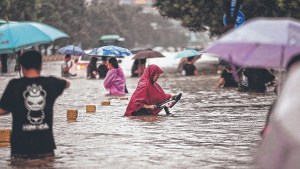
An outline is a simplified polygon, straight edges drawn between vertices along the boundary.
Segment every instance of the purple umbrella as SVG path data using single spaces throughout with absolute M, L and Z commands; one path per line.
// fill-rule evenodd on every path
M 229 61 L 235 64 L 243 66 L 260 67 L 285 68 L 288 61 L 296 54 L 300 53 L 300 23 L 296 20 L 289 18 L 258 18 L 247 21 L 244 25 L 239 28 L 234 30 L 227 33 L 214 43 L 210 46 L 203 50 L 209 53 L 217 54 L 219 58 Z

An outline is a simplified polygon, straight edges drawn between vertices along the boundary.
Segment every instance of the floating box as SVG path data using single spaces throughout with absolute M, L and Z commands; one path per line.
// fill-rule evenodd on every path
M 120 97 L 120 100 L 128 100 L 128 97 L 124 96 L 125 97 Z
M 67 119 L 70 120 L 76 120 L 78 115 L 78 110 L 76 109 L 68 109 L 67 112 Z
M 96 105 L 86 105 L 86 112 L 88 113 L 92 113 L 96 112 Z
M 10 142 L 11 130 L 9 129 L 1 129 L 0 132 L 0 141 L 1 143 Z
M 103 100 L 101 103 L 102 106 L 109 106 L 110 105 L 110 101 L 108 100 Z

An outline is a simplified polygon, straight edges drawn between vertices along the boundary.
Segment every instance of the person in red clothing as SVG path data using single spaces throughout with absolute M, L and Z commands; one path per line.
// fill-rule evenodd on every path
M 175 97 L 175 95 L 167 94 L 164 91 L 157 82 L 157 81 L 159 77 L 163 72 L 157 65 L 152 64 L 147 67 L 144 72 L 139 81 L 136 89 L 133 94 L 127 107 L 126 111 L 124 115 L 127 116 L 151 115 L 156 115 L 163 109 L 161 108 L 157 108 L 157 106 L 156 105 L 169 99 L 172 97 Z

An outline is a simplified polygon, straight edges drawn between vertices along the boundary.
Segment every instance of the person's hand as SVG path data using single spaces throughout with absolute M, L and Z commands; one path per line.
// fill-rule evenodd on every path
M 153 110 L 157 108 L 156 105 L 145 105 L 144 108 Z
M 97 72 L 97 71 L 94 71 L 92 72 L 95 77 L 98 73 Z
M 171 94 L 171 99 L 175 100 L 175 99 L 177 95 L 175 94 Z

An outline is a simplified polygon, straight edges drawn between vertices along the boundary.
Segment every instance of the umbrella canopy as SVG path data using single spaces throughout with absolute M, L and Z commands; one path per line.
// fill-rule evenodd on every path
M 231 62 L 238 65 L 244 66 L 257 67 L 261 67 L 284 68 L 288 62 L 295 54 L 300 53 L 300 22 L 290 18 L 258 18 L 247 21 L 244 25 L 239 28 L 234 30 L 227 33 L 214 43 L 203 51 L 219 55 L 220 58 Z
M 199 56 L 203 54 L 203 53 L 198 52 L 197 50 L 192 49 L 189 49 L 185 50 L 178 52 L 176 56 L 175 55 L 175 59 L 182 58 L 197 56 Z
M 68 54 L 78 56 L 84 55 L 85 54 L 84 52 L 80 47 L 72 45 L 68 45 L 68 46 L 63 47 L 58 50 L 58 53 L 63 54 Z
M 134 48 L 130 50 L 132 54 L 135 54 L 141 51 L 150 51 L 153 49 L 149 48 Z
M 124 48 L 116 46 L 111 45 L 107 46 L 103 46 L 99 48 L 93 48 L 91 52 L 87 54 L 90 55 L 97 56 L 101 56 L 118 57 L 122 57 L 131 56 L 132 54 L 129 49 Z
M 155 51 L 141 51 L 137 53 L 136 53 L 134 57 L 131 59 L 141 59 L 154 58 L 165 57 L 164 55 L 159 52 Z
M 1 25 L 0 28 L 1 35 L 0 38 L 0 54 L 5 53 L 13 53 L 21 49 L 22 48 L 35 45 L 48 43 L 52 42 L 57 39 L 66 37 L 70 37 L 67 34 L 51 26 L 45 24 L 34 22 L 21 22 L 13 23 L 9 22 L 9 23 Z

